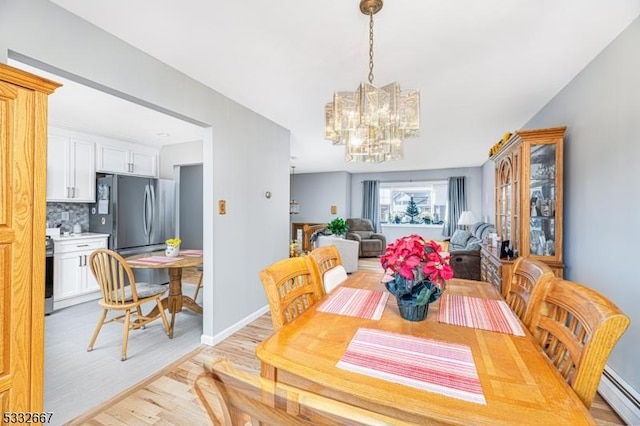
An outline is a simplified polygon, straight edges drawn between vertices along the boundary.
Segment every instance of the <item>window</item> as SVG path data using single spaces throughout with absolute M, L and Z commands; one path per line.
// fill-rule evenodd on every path
M 448 181 L 397 182 L 380 183 L 380 223 L 427 224 L 442 224 L 445 216 L 448 188 Z

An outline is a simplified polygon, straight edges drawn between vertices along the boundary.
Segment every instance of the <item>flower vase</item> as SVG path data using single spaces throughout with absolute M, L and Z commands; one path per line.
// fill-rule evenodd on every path
M 179 246 L 169 245 L 167 245 L 165 251 L 165 256 L 168 257 L 174 257 L 178 256 L 179 252 Z
M 406 280 L 404 280 L 405 284 L 401 285 L 393 281 L 385 283 L 386 288 L 395 295 L 400 314 L 402 318 L 411 321 L 421 321 L 425 319 L 428 313 L 429 304 L 435 302 L 442 295 L 442 290 L 430 281 L 422 281 L 417 283 L 411 287 L 411 292 L 402 294 L 401 288 L 406 288 Z M 426 288 L 429 295 L 426 303 L 420 303 L 417 296 Z

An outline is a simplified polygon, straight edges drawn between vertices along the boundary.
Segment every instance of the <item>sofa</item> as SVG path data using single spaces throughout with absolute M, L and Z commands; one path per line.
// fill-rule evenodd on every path
M 384 254 L 386 247 L 386 237 L 382 234 L 376 233 L 372 223 L 369 219 L 355 218 L 348 218 L 346 221 L 349 228 L 346 235 L 346 239 L 359 242 L 359 257 L 377 257 Z
M 454 277 L 463 279 L 480 280 L 481 272 L 480 247 L 485 238 L 491 233 L 496 231 L 494 225 L 483 222 L 478 222 L 471 226 L 469 230 L 456 230 L 449 240 L 449 251 L 451 255 L 450 263 L 454 273 Z

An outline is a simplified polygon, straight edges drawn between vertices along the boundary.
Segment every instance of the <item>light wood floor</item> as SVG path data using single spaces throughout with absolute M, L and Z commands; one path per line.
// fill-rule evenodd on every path
M 202 346 L 133 387 L 71 421 L 70 425 L 209 425 L 209 420 L 194 391 L 194 382 L 202 372 L 202 361 L 209 357 L 226 357 L 242 368 L 258 374 L 260 365 L 254 354 L 256 345 L 272 333 L 270 314 L 266 314 L 214 347 Z M 600 396 L 596 396 L 591 411 L 600 426 L 621 425 L 625 424 Z M 360 266 L 367 269 L 375 267 L 375 263 L 366 262 Z

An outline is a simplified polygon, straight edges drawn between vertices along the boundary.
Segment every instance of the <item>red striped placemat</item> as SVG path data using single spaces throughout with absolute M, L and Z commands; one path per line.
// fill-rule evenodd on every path
M 505 301 L 480 298 L 458 295 L 445 294 L 440 299 L 438 314 L 438 321 L 449 324 L 474 328 L 521 336 L 525 335 L 518 319 Z
M 441 394 L 473 403 L 486 404 L 471 351 L 469 346 L 404 335 L 390 332 L 360 328 L 350 343 L 345 353 L 337 364 L 337 367 L 349 371 L 427 391 Z
M 375 290 L 356 289 L 347 287 L 339 287 L 318 307 L 318 311 L 323 312 L 368 319 L 379 320 L 381 317 L 389 295 L 389 293 L 383 291 Z
M 155 264 L 165 264 L 174 262 L 183 258 L 179 257 L 173 257 L 153 256 L 137 259 L 127 260 L 127 262 L 132 263 Z

